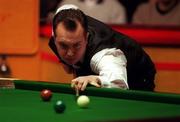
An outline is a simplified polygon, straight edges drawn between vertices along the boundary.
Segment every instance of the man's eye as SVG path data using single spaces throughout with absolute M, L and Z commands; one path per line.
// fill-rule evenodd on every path
M 68 46 L 64 44 L 60 44 L 60 48 L 65 49 L 69 48 L 68 47 Z
M 81 48 L 81 44 L 79 43 L 77 44 L 76 45 L 75 43 L 74 48 L 78 49 Z

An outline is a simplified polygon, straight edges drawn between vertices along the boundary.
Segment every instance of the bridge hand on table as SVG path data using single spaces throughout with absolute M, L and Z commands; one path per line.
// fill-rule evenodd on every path
M 97 77 L 99 76 L 91 75 L 89 76 L 84 76 L 78 77 L 72 80 L 71 83 L 71 87 L 75 89 L 76 93 L 76 96 L 79 96 L 79 91 L 84 91 L 85 90 L 87 85 L 90 84 L 96 87 L 101 87 L 99 78 Z

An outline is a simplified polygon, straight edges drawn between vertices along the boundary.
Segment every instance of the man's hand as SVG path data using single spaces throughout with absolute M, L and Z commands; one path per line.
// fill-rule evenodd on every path
M 85 90 L 86 86 L 89 84 L 90 84 L 96 87 L 101 87 L 101 84 L 99 79 L 98 76 L 92 75 L 88 76 L 84 76 L 78 77 L 76 78 L 71 81 L 71 87 L 75 88 L 77 90 L 81 90 L 81 91 Z

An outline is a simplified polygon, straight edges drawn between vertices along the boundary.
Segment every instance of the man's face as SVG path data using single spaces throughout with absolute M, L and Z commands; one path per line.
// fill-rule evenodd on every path
M 58 53 L 63 60 L 67 63 L 71 65 L 75 64 L 82 59 L 83 56 L 85 52 L 87 43 L 87 35 L 84 31 L 84 30 L 80 24 L 81 23 L 77 23 L 77 27 L 76 30 L 72 31 L 68 31 L 65 27 L 62 22 L 57 25 L 56 32 L 55 44 L 57 48 L 58 52 Z

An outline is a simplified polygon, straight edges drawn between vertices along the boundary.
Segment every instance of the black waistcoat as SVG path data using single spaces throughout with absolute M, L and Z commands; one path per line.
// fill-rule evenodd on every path
M 124 52 L 125 55 L 127 60 L 127 75 L 129 87 L 130 89 L 145 90 L 153 90 L 155 86 L 154 84 L 154 80 L 156 71 L 155 67 L 151 59 L 150 58 L 142 48 L 135 41 L 127 36 L 113 30 L 108 26 L 92 18 L 87 16 L 88 24 L 88 29 L 89 33 L 88 44 L 87 46 L 85 55 L 84 60 L 79 69 L 75 69 L 76 75 L 78 76 L 95 75 L 95 73 L 91 70 L 90 65 L 90 61 L 94 54 L 95 54 L 103 49 L 108 48 L 117 48 Z M 59 58 L 60 59 L 61 59 L 57 52 L 57 50 L 54 44 L 54 42 L 53 38 L 51 38 L 49 44 L 51 48 Z

